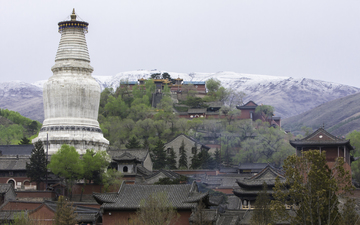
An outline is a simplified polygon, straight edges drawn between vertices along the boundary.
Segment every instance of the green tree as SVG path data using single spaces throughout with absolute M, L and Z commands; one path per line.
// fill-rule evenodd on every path
M 47 163 L 46 156 L 44 150 L 43 145 L 41 141 L 37 141 L 39 142 L 36 142 L 34 147 L 32 150 L 32 152 L 29 163 L 26 163 L 26 173 L 27 177 L 29 177 L 31 182 L 36 182 L 37 186 L 37 190 L 39 188 L 39 184 L 43 181 L 47 173 L 47 167 L 46 169 Z
M 56 153 L 51 156 L 51 160 L 48 165 L 48 169 L 50 169 L 54 174 L 59 176 L 65 179 L 66 185 L 70 194 L 70 200 L 72 196 L 72 188 L 75 180 L 80 179 L 83 175 L 83 164 L 79 158 L 79 154 L 74 147 L 64 144 Z
M 127 149 L 138 149 L 142 147 L 140 143 L 134 135 L 132 138 L 130 138 L 128 142 L 125 146 Z
M 107 171 L 106 172 L 102 174 L 102 178 L 103 188 L 104 186 L 103 192 L 116 191 L 120 188 L 122 182 L 122 178 L 123 176 L 121 172 L 116 170 L 117 169 L 107 169 Z
M 214 155 L 215 161 L 215 168 L 220 169 L 221 163 L 221 154 L 218 148 L 217 147 Z
M 264 225 L 273 224 L 274 221 L 273 221 L 271 209 L 271 200 L 270 196 L 267 191 L 268 187 L 266 183 L 267 182 L 264 182 L 262 192 L 261 190 L 256 198 L 256 199 L 252 216 L 250 223 L 252 225 Z
M 82 201 L 83 192 L 85 188 L 86 182 L 87 179 L 90 185 L 91 181 L 92 180 L 99 180 L 100 173 L 103 173 L 104 171 L 108 166 L 111 159 L 110 158 L 106 151 L 101 151 L 95 152 L 95 151 L 91 149 L 92 150 L 86 150 L 86 152 L 83 156 L 81 161 L 83 170 L 82 177 L 84 180 L 83 187 L 81 191 L 80 201 Z
M 180 147 L 179 151 L 180 155 L 179 162 L 179 168 L 182 169 L 187 169 L 188 167 L 187 155 L 186 152 L 184 140 L 183 140 Z
M 303 130 L 304 134 L 305 137 L 309 135 L 313 132 L 313 129 L 311 127 L 303 126 L 302 125 L 301 130 L 302 132 Z
M 170 148 L 170 151 L 167 157 L 166 162 L 167 160 L 167 165 L 170 170 L 175 170 L 177 169 L 176 164 L 177 163 L 176 159 L 176 157 L 177 159 L 176 154 L 173 148 Z
M 191 164 L 190 168 L 193 169 L 197 169 L 201 167 L 201 158 L 199 156 L 197 147 L 196 142 L 195 144 L 192 148 L 192 151 L 193 155 L 191 159 Z
M 350 140 L 350 144 L 353 146 L 355 151 L 354 151 L 351 153 L 354 158 L 359 159 L 360 155 L 360 131 L 358 131 L 354 130 L 346 136 L 347 137 L 345 138 Z M 357 160 L 351 163 L 352 174 L 352 176 L 359 184 L 360 182 L 360 160 Z
M 259 114 L 263 114 L 264 115 L 266 120 L 270 123 L 273 115 L 274 115 L 274 107 L 269 105 L 260 105 L 256 107 L 255 112 L 255 113 Z
M 340 157 L 336 160 L 334 167 L 330 168 L 327 164 L 325 151 L 313 150 L 303 152 L 302 156 L 291 155 L 284 162 L 283 168 L 285 172 L 286 181 L 282 184 L 278 178 L 275 184 L 273 197 L 276 199 L 272 202 L 272 206 L 279 219 L 289 219 L 292 224 L 339 224 L 341 220 L 339 209 L 339 205 L 338 194 L 344 194 L 352 187 L 350 173 L 344 169 L 344 159 Z M 291 206 L 294 216 L 290 213 L 286 213 L 285 204 Z
M 154 169 L 163 169 L 166 167 L 167 163 L 166 161 L 167 157 L 164 144 L 161 140 L 158 140 L 156 143 L 155 147 L 152 150 L 152 159 L 154 167 Z
M 168 194 L 164 192 L 156 192 L 158 193 L 153 193 L 146 198 L 141 201 L 140 206 L 136 214 L 137 216 L 136 220 L 140 221 L 142 224 L 153 225 L 168 225 L 176 223 L 179 216 L 176 211 L 171 204 L 169 200 Z
M 229 125 L 230 125 L 232 121 L 233 121 L 239 117 L 240 117 L 241 113 L 241 110 L 239 110 L 235 108 L 236 109 L 231 109 L 231 108 L 227 106 L 222 106 L 220 110 L 221 114 L 225 116 L 225 118 Z
M 31 140 L 26 137 L 24 137 L 20 140 L 19 145 L 26 145 L 31 144 Z
M 77 224 L 77 220 L 76 219 L 77 215 L 75 211 L 75 209 L 71 203 L 66 200 L 65 200 L 63 196 L 60 196 L 58 200 L 56 209 L 54 221 L 55 225 L 72 225 Z

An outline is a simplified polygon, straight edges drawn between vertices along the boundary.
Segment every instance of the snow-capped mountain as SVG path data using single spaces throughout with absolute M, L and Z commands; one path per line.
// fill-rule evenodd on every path
M 185 81 L 205 81 L 211 78 L 215 78 L 221 81 L 222 85 L 227 88 L 231 88 L 246 93 L 245 101 L 252 100 L 258 104 L 266 104 L 274 106 L 276 115 L 284 118 L 300 114 L 321 104 L 345 96 L 360 92 L 360 88 L 334 83 L 304 78 L 278 77 L 274 76 L 246 74 L 224 71 L 213 73 L 182 73 L 154 70 L 138 70 L 119 73 L 113 76 L 93 76 L 100 85 L 102 89 L 109 87 L 115 88 L 119 86 L 121 80 L 136 81 L 141 78 L 148 78 L 152 75 L 150 74 L 168 72 L 172 78 L 181 78 Z M 46 80 L 41 80 L 30 84 L 22 82 L 16 81 L 0 83 L 0 108 L 6 108 L 20 112 L 23 115 L 43 122 L 42 87 Z
M 140 70 L 119 73 L 111 77 L 93 76 L 100 84 L 102 88 L 109 87 L 117 88 L 121 80 L 136 81 L 141 78 L 148 78 L 153 74 L 166 72 L 170 74 L 172 78 L 181 78 L 185 81 L 205 81 L 211 78 L 215 78 L 221 81 L 222 85 L 227 88 L 231 88 L 235 90 L 242 91 L 246 93 L 245 101 L 252 100 L 258 104 L 265 104 L 274 106 L 276 111 L 276 116 L 287 117 L 297 115 L 328 101 L 359 92 L 360 88 L 329 82 L 304 78 L 281 77 L 265 75 L 244 74 L 240 73 L 226 71 L 222 71 L 214 73 L 182 73 L 153 70 Z

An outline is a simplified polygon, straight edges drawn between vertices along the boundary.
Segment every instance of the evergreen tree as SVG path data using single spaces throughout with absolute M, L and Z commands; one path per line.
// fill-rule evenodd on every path
M 215 155 L 214 154 L 215 162 L 215 168 L 220 169 L 221 161 L 221 154 L 218 148 L 216 148 Z
M 167 158 L 167 166 L 168 166 L 170 170 L 174 170 L 177 169 L 176 164 L 176 154 L 173 148 L 170 148 L 170 150 L 169 154 Z
M 207 150 L 201 150 L 199 154 L 198 155 L 200 162 L 200 168 L 205 169 L 214 169 L 216 164 L 214 159 L 211 156 Z
M 19 145 L 24 145 L 31 144 L 31 140 L 26 137 L 24 137 L 20 140 Z
M 58 200 L 56 209 L 55 218 L 55 225 L 72 225 L 77 224 L 76 218 L 77 214 L 75 212 L 75 208 L 69 202 L 65 200 L 63 196 L 60 196 Z
M 135 136 L 131 137 L 133 138 L 130 138 L 128 142 L 125 146 L 127 149 L 138 149 L 142 147 L 140 143 L 141 142 L 137 140 Z
M 192 150 L 193 156 L 191 160 L 191 164 L 190 168 L 193 169 L 197 169 L 201 167 L 201 163 L 202 163 L 198 153 L 197 152 L 197 147 L 196 142 L 193 148 L 192 146 Z
M 152 151 L 153 155 L 154 170 L 155 169 L 164 169 L 167 164 L 166 160 L 167 158 L 167 157 L 164 144 L 163 143 L 161 140 L 158 140 L 156 143 L 156 144 Z
M 148 139 L 145 138 L 144 143 L 143 141 L 143 146 L 141 146 L 145 149 L 148 149 L 149 148 L 149 144 Z
M 31 182 L 36 182 L 37 184 L 37 189 L 39 186 L 40 182 L 42 182 L 45 177 L 47 172 L 47 167 L 46 169 L 47 164 L 46 157 L 44 150 L 43 145 L 41 141 L 37 141 L 39 142 L 36 142 L 31 154 L 30 161 L 29 163 L 26 163 L 26 174 L 31 180 Z
M 344 169 L 344 159 L 340 157 L 336 159 L 333 167 L 331 168 L 327 165 L 326 152 L 317 150 L 311 150 L 302 153 L 302 156 L 291 155 L 284 162 L 284 168 L 286 181 L 282 184 L 277 177 L 275 184 L 273 197 L 276 199 L 272 202 L 272 207 L 280 219 L 289 219 L 291 224 L 302 224 L 306 225 L 315 224 L 340 224 L 341 220 L 338 195 L 347 193 L 352 186 L 351 179 L 349 172 Z M 285 204 L 292 206 L 293 216 L 286 212 L 285 208 Z
M 260 191 L 256 199 L 252 216 L 250 223 L 252 225 L 265 225 L 272 224 L 273 222 L 272 214 L 271 209 L 271 200 L 269 195 L 267 192 L 268 187 L 266 183 L 264 181 L 262 191 Z
M 187 155 L 186 153 L 184 140 L 183 140 L 179 150 L 180 155 L 179 162 L 179 168 L 183 169 L 187 169 L 188 168 Z

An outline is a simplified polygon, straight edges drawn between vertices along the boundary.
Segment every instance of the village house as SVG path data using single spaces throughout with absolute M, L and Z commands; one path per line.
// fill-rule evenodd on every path
M 151 194 L 164 193 L 168 196 L 168 200 L 172 207 L 176 210 L 179 215 L 177 221 L 171 224 L 178 225 L 184 225 L 189 224 L 189 219 L 193 211 L 201 200 L 204 203 L 206 208 L 215 204 L 210 202 L 208 193 L 200 193 L 195 182 L 191 184 L 165 185 L 135 185 L 137 184 L 130 185 L 123 182 L 118 192 L 116 193 L 94 193 L 93 195 L 96 201 L 101 205 L 102 219 L 103 225 L 112 225 L 120 223 L 125 224 L 130 224 L 134 216 L 136 216 L 136 212 L 140 207 L 141 202 L 147 199 Z

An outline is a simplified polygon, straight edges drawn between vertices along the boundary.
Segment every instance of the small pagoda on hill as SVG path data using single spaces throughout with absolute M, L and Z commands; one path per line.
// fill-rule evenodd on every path
M 334 166 L 335 162 L 338 157 L 343 157 L 345 162 L 344 166 L 345 170 L 349 171 L 351 175 L 351 169 L 350 165 L 354 158 L 350 155 L 350 151 L 354 149 L 350 144 L 350 140 L 342 139 L 344 138 L 339 138 L 327 132 L 324 128 L 320 128 L 308 136 L 302 139 L 298 140 L 293 140 L 295 141 L 290 140 L 290 144 L 296 149 L 296 153 L 299 157 L 302 151 L 317 150 L 326 151 L 326 158 L 328 166 L 331 168 Z

